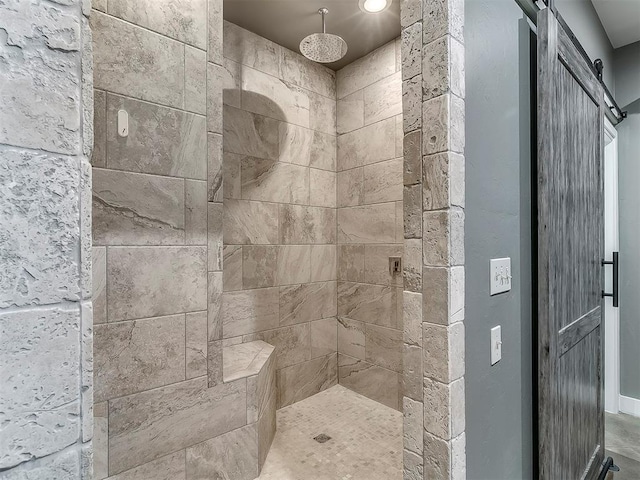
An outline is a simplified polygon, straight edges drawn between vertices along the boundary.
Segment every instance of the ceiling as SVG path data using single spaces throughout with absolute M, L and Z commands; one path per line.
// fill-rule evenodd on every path
M 331 68 L 337 70 L 392 40 L 400 35 L 400 0 L 393 0 L 391 6 L 384 11 L 376 14 L 365 13 L 359 8 L 358 0 L 224 0 L 224 18 L 229 21 L 298 53 L 300 41 L 306 36 L 312 33 L 321 32 L 321 17 L 317 12 L 322 7 L 326 7 L 330 10 L 326 18 L 326 32 L 339 35 L 346 41 L 348 48 L 347 55 L 337 62 L 325 65 Z
M 640 40 L 640 0 L 591 0 L 607 34 L 614 48 L 618 48 Z

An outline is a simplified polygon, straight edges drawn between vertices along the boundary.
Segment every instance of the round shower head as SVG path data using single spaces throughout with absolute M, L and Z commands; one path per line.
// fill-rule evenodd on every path
M 309 35 L 302 40 L 300 44 L 300 51 L 304 56 L 313 61 L 320 63 L 329 63 L 334 62 L 344 57 L 347 51 L 347 44 L 340 36 L 326 33 L 325 22 L 325 16 L 328 12 L 327 8 L 322 8 L 317 12 L 322 15 L 322 24 L 323 32 Z

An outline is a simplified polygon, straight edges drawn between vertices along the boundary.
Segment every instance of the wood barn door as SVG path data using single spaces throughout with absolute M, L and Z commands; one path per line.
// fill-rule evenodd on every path
M 591 67 L 548 7 L 538 13 L 538 160 L 537 174 L 538 236 L 538 339 L 539 473 L 542 480 L 569 480 L 598 478 L 604 457 L 603 344 L 602 317 L 602 275 L 604 206 L 603 187 L 603 151 L 604 92 Z

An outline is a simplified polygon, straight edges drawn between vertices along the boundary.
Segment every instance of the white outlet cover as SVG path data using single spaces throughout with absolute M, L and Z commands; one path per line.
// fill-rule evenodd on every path
M 511 290 L 512 277 L 511 260 L 508 256 L 507 258 L 490 259 L 490 295 L 494 295 Z
M 502 344 L 501 335 L 501 326 L 496 326 L 491 329 L 491 365 L 494 365 L 501 360 L 501 348 Z

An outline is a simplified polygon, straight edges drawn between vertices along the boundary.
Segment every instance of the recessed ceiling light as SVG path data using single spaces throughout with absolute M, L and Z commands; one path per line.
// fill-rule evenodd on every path
M 387 9 L 391 4 L 393 0 L 359 0 L 359 5 L 361 10 L 367 13 L 378 13 L 383 11 Z

